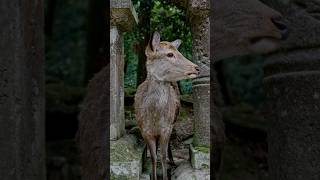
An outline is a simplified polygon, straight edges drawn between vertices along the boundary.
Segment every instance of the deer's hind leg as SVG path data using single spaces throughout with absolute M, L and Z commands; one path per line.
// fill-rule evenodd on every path
M 157 152 L 156 145 L 156 139 L 154 138 L 145 138 L 149 149 L 150 151 L 152 163 L 152 180 L 157 180 L 157 175 L 156 171 L 157 165 L 157 159 L 156 150 Z
M 170 139 L 168 145 L 168 156 L 170 161 L 170 165 L 175 166 L 175 165 L 174 161 L 171 147 L 170 143 Z

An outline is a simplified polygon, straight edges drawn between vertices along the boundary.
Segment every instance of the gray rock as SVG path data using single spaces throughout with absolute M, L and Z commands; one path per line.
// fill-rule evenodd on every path
M 134 136 L 127 135 L 115 141 L 110 141 L 110 168 L 111 180 L 125 179 L 126 180 L 139 180 L 140 178 L 141 173 L 142 169 L 142 149 L 136 145 L 136 140 Z
M 193 145 L 190 145 L 191 161 L 192 167 L 196 169 L 209 169 L 210 165 L 210 152 L 209 148 L 205 147 L 193 147 Z
M 148 174 L 143 173 L 140 178 L 140 180 L 150 180 L 150 175 Z
M 173 173 L 172 178 L 172 180 L 210 180 L 210 171 L 209 169 L 197 170 L 192 168 L 190 162 L 187 161 L 178 166 Z

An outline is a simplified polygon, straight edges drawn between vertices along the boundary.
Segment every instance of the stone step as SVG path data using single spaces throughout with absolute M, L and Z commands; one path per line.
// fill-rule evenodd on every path
M 210 148 L 206 147 L 195 147 L 191 144 L 190 146 L 191 160 L 192 167 L 195 169 L 209 169 L 210 165 Z
M 141 175 L 142 169 L 142 153 L 143 149 L 137 145 L 137 141 L 135 137 L 131 135 L 126 135 L 115 141 L 110 141 L 110 168 L 111 180 L 118 180 L 122 179 L 129 180 L 139 180 Z
M 140 180 L 151 180 L 150 177 L 150 175 L 145 173 L 143 173 L 140 178 Z
M 210 169 L 207 168 L 203 169 L 196 169 L 192 168 L 191 163 L 188 161 L 186 161 L 182 163 L 175 169 L 171 178 L 173 180 L 210 180 Z

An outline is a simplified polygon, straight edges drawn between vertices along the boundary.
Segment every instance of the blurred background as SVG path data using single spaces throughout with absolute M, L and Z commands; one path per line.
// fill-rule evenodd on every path
M 74 138 L 78 128 L 78 119 L 79 108 L 86 93 L 86 87 L 89 80 L 106 65 L 107 44 L 104 40 L 108 32 L 106 25 L 106 7 L 104 1 L 84 0 L 45 0 L 46 68 L 46 124 L 47 158 L 47 172 L 48 180 L 73 180 L 80 179 L 80 168 L 78 152 Z M 222 111 L 226 127 L 227 141 L 225 149 L 222 180 L 229 180 L 238 179 L 249 180 L 267 178 L 267 161 L 266 124 L 260 112 L 260 107 L 264 99 L 262 88 L 263 71 L 262 66 L 264 58 L 259 56 L 249 55 L 248 56 L 233 58 L 216 64 L 216 68 L 223 96 L 223 104 Z M 129 133 L 134 133 L 135 122 L 133 110 L 133 99 L 137 86 L 143 81 L 146 74 L 144 50 L 150 33 L 156 30 L 160 32 L 162 40 L 172 41 L 179 38 L 183 41 L 179 51 L 187 58 L 192 60 L 192 36 L 186 20 L 186 16 L 184 11 L 163 1 L 153 0 L 154 1 L 132 0 L 138 15 L 140 24 L 131 32 L 124 34 L 125 64 L 125 108 L 126 128 Z M 177 161 L 188 158 L 188 146 L 192 141 L 193 114 L 192 105 L 192 85 L 190 80 L 185 80 L 178 83 L 182 95 L 181 100 L 182 106 L 172 138 L 172 144 L 175 156 Z M 177 158 L 178 153 L 182 156 Z

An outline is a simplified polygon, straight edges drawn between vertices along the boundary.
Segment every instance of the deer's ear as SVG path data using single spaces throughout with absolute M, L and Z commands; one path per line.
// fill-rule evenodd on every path
M 176 47 L 176 49 L 178 49 L 182 42 L 180 39 L 178 39 L 176 40 L 171 42 L 172 45 Z
M 154 32 L 152 38 L 151 42 L 151 46 L 150 46 L 152 51 L 155 51 L 159 49 L 160 47 L 160 34 L 158 32 Z

